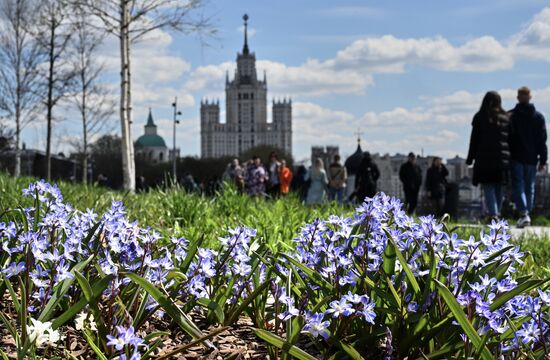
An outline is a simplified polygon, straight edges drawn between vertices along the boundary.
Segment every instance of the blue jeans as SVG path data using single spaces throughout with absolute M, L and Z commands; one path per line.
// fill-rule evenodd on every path
M 520 162 L 512 161 L 511 168 L 514 200 L 518 211 L 522 214 L 526 214 L 532 210 L 534 203 L 536 176 L 536 165 L 525 164 Z
M 344 195 L 345 188 L 341 188 L 337 189 L 332 187 L 329 187 L 329 200 L 333 201 L 333 200 L 337 199 L 338 203 L 342 204 L 343 203 Z
M 490 216 L 495 216 L 500 215 L 503 197 L 502 191 L 502 187 L 500 183 L 485 183 L 481 184 L 485 197 L 485 201 L 489 217 Z

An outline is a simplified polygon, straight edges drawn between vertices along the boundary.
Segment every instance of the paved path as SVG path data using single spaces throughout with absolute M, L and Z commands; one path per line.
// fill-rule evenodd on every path
M 522 229 L 520 229 L 515 226 L 510 226 L 510 232 L 514 238 L 520 238 L 523 236 L 532 236 L 550 238 L 550 227 L 534 226 L 527 227 Z M 470 224 L 466 224 L 457 226 L 463 227 L 482 228 L 484 225 Z

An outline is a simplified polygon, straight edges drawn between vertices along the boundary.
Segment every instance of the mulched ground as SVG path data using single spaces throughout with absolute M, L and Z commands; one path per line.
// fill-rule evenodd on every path
M 201 345 L 194 346 L 177 355 L 172 356 L 171 359 L 180 360 L 205 359 L 210 360 L 233 359 L 268 359 L 267 350 L 265 344 L 255 336 L 251 328 L 253 324 L 247 319 L 243 318 L 234 326 L 215 336 L 211 341 L 216 349 L 209 349 Z M 80 336 L 80 332 L 76 330 L 71 326 L 64 326 L 63 329 L 66 339 L 54 349 L 46 349 L 42 355 L 46 358 L 57 356 L 64 358 L 65 350 L 78 359 L 93 359 L 97 357 L 88 345 L 85 339 Z M 155 351 L 153 358 L 159 355 L 165 354 L 191 341 L 190 337 L 178 329 L 172 328 L 170 336 L 163 336 L 163 346 Z M 14 340 L 5 327 L 0 326 L 0 348 L 7 353 L 10 359 L 17 359 L 17 353 Z M 159 323 L 154 324 L 146 323 L 144 329 L 145 333 L 166 329 L 169 325 L 164 323 L 165 327 L 159 327 Z M 215 325 L 206 328 L 200 326 L 205 334 L 216 329 Z M 11 315 L 5 313 L 9 318 Z

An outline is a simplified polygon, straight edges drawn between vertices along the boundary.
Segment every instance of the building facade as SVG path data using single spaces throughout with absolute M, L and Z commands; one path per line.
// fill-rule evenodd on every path
M 311 146 L 311 164 L 314 164 L 316 159 L 319 158 L 322 160 L 326 170 L 328 171 L 329 166 L 333 163 L 336 155 L 339 155 L 339 146 Z
M 229 75 L 226 76 L 225 93 L 226 119 L 225 123 L 220 123 L 220 107 L 219 100 L 213 101 L 205 100 L 201 102 L 200 114 L 201 122 L 201 157 L 206 158 L 216 158 L 224 156 L 237 156 L 251 148 L 261 145 L 268 145 L 278 148 L 288 154 L 292 154 L 292 101 L 287 99 L 272 102 L 272 122 L 267 122 L 267 81 L 265 72 L 262 80 L 258 79 L 255 54 L 248 49 L 247 26 L 248 15 L 243 17 L 245 21 L 244 44 L 242 52 L 237 54 L 237 66 L 233 79 L 229 80 Z

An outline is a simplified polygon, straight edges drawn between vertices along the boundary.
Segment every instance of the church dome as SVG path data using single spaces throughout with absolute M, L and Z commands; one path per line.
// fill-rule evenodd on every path
M 143 147 L 166 147 L 166 143 L 162 137 L 156 134 L 146 134 L 139 137 L 136 142 L 136 146 Z
M 166 144 L 163 138 L 157 134 L 157 127 L 154 122 L 151 109 L 149 109 L 149 113 L 146 125 L 144 127 L 145 131 L 144 135 L 140 136 L 137 140 L 135 144 L 138 147 L 166 147 Z
M 350 174 L 357 174 L 360 168 L 361 163 L 363 156 L 363 152 L 359 143 L 358 142 L 357 150 L 350 156 L 346 159 L 345 164 L 344 164 L 349 175 Z

